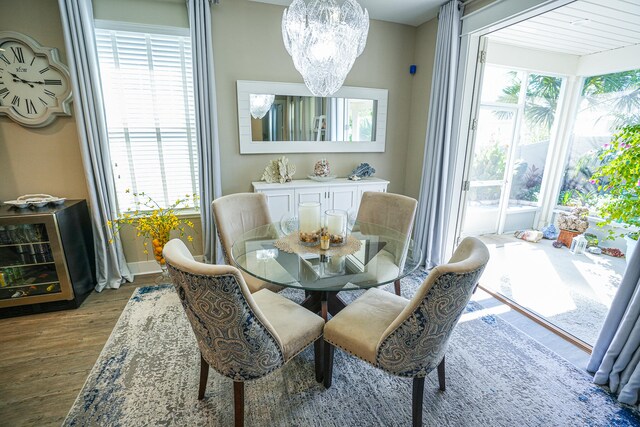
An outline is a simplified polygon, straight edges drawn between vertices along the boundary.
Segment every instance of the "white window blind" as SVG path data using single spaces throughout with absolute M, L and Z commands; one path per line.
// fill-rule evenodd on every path
M 188 194 L 198 194 L 198 170 L 193 90 L 191 45 L 189 37 L 184 36 L 102 29 L 96 29 L 96 38 L 107 122 L 109 143 L 119 210 L 123 212 L 135 210 L 133 193 L 144 192 L 155 200 L 161 207 L 165 207 Z

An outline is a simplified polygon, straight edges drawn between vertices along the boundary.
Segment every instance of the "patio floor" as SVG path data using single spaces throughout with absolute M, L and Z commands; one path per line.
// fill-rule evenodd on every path
M 516 238 L 512 235 L 491 235 L 478 236 L 488 247 L 491 253 L 491 259 L 481 280 L 481 285 L 499 293 L 541 316 L 550 322 L 589 344 L 594 344 L 626 267 L 625 259 L 615 258 L 604 255 L 584 254 L 574 255 L 566 248 L 557 249 L 552 246 L 553 241 L 544 239 L 537 243 L 527 242 Z

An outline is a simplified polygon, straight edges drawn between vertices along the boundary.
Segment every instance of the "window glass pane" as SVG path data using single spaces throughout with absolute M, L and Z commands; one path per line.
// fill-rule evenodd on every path
M 589 181 L 596 168 L 600 165 L 597 154 L 598 150 L 610 142 L 612 136 L 619 127 L 629 124 L 640 123 L 640 69 L 617 73 L 587 77 L 584 83 L 581 100 L 576 118 L 562 185 L 557 203 L 561 205 L 578 204 L 595 205 L 600 197 L 606 196 L 603 192 L 598 193 L 596 186 Z
M 517 104 L 522 80 L 521 72 L 507 69 L 490 65 L 486 65 L 483 75 L 483 84 L 481 94 L 481 103 L 493 103 L 497 102 L 513 104 Z
M 551 133 L 555 118 L 563 78 L 536 74 L 530 74 L 527 79 L 527 85 L 524 103 L 524 119 L 521 124 L 520 135 L 514 154 L 514 164 L 509 202 L 509 207 L 526 206 L 537 206 L 544 173 L 544 167 L 551 140 Z
M 496 109 L 489 107 L 481 107 L 478 117 L 478 125 L 475 144 L 475 150 L 470 172 L 470 181 L 503 180 L 506 168 L 506 161 L 509 147 L 513 137 L 516 115 L 516 110 L 506 110 Z
M 191 49 L 189 37 L 96 29 L 96 34 L 108 130 L 110 154 L 112 159 L 119 211 L 127 211 L 135 209 L 133 193 L 146 193 L 163 207 L 169 206 L 178 199 L 198 192 L 197 154 L 193 89 Z

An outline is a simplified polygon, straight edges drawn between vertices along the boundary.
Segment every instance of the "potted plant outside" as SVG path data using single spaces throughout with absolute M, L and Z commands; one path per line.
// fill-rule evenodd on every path
M 611 143 L 604 146 L 599 153 L 600 165 L 591 178 L 591 182 L 597 185 L 598 191 L 607 194 L 597 206 L 598 215 L 604 220 L 597 225 L 602 226 L 614 224 L 618 224 L 628 231 L 624 237 L 627 242 L 627 256 L 631 254 L 638 241 L 638 228 L 640 228 L 640 124 L 622 126 L 613 136 Z M 608 236 L 613 239 L 618 235 L 611 229 Z

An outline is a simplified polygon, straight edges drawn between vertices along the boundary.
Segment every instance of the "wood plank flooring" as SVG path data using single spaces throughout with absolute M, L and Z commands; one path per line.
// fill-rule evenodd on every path
M 72 405 L 132 293 L 136 287 L 149 284 L 149 277 L 142 276 L 133 283 L 123 285 L 117 290 L 108 289 L 100 293 L 91 293 L 79 309 L 24 316 L 0 320 L 0 426 L 59 426 Z

